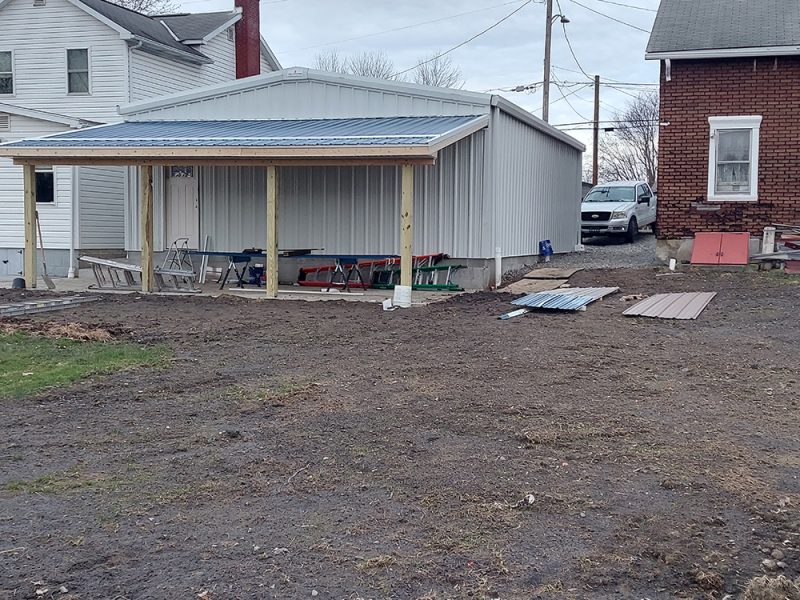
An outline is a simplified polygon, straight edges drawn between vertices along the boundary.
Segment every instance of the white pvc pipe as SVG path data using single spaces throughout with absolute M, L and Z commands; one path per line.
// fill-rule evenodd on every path
M 79 193 L 78 187 L 79 183 L 79 174 L 78 167 L 73 166 L 71 169 L 71 192 L 72 190 L 71 198 L 69 236 L 70 240 L 69 249 L 69 266 L 67 278 L 75 278 L 77 275 L 76 269 L 75 252 L 76 241 L 75 243 L 76 220 L 78 217 L 79 211 L 77 206 Z
M 502 251 L 500 247 L 496 247 L 495 252 L 495 287 L 498 288 L 502 285 Z

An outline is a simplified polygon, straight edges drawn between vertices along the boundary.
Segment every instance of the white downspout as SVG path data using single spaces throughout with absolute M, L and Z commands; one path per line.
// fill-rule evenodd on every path
M 79 213 L 78 204 L 79 192 L 78 188 L 79 184 L 79 171 L 77 166 L 71 166 L 72 183 L 71 190 L 72 190 L 70 223 L 69 230 L 70 243 L 69 248 L 69 266 L 67 278 L 77 278 L 78 272 L 75 267 L 76 263 L 75 254 L 76 244 L 75 235 L 78 228 L 76 223 Z

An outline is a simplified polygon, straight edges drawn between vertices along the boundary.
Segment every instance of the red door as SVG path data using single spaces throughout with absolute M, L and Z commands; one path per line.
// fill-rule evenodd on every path
M 745 232 L 721 233 L 715 232 L 711 233 L 696 233 L 691 260 L 691 264 L 710 265 L 747 265 L 749 261 L 749 233 Z
M 746 265 L 750 260 L 750 233 L 722 233 L 722 242 L 719 253 L 719 264 L 724 265 Z
M 714 265 L 719 264 L 722 241 L 722 233 L 696 233 L 693 248 L 691 260 L 691 264 L 699 264 Z

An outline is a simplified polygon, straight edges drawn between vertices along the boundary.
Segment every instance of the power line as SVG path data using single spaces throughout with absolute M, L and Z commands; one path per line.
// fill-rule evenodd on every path
M 285 54 L 339 44 L 368 38 L 389 33 L 397 32 L 435 23 L 490 10 L 497 8 L 514 4 L 517 4 L 523 0 L 513 0 L 479 9 L 451 15 L 444 17 L 390 29 L 384 30 L 344 39 L 324 43 L 311 46 L 288 49 L 279 53 Z
M 612 85 L 612 83 L 618 85 L 643 86 L 651 86 L 656 87 L 661 84 L 654 82 L 624 82 L 605 75 L 603 77 L 604 82 L 600 85 Z M 553 68 L 577 74 L 586 74 L 581 71 L 556 65 L 553 65 Z
M 647 124 L 654 124 L 660 121 L 657 119 L 625 119 L 624 122 L 613 120 L 602 120 L 598 123 L 611 124 L 617 124 L 621 127 L 627 127 L 629 123 L 639 126 Z M 593 124 L 593 121 L 581 121 L 583 122 L 564 123 L 553 125 L 559 127 L 585 125 L 589 125 Z
M 562 98 L 568 105 L 573 111 L 576 115 L 585 120 L 588 119 L 578 111 L 567 98 L 563 91 L 558 78 L 553 75 L 553 79 L 560 94 Z
M 659 87 L 658 83 L 630 82 L 615 82 L 601 82 L 601 85 L 609 87 L 634 87 L 632 88 L 641 87 Z M 567 85 L 581 85 L 589 82 L 565 82 L 561 82 Z
M 647 33 L 651 33 L 650 30 L 645 29 L 640 27 L 626 22 L 601 12 L 585 5 L 581 3 L 576 0 L 570 0 L 575 4 L 582 7 L 587 10 L 611 20 L 637 30 Z
M 616 90 L 617 91 L 636 99 L 638 96 L 627 91 L 614 85 L 609 84 L 609 87 Z
M 411 71 L 423 65 L 434 61 L 468 44 L 474 40 L 500 25 L 534 1 L 535 0 L 526 0 L 522 5 L 518 7 L 510 13 L 485 29 L 466 40 L 454 46 L 447 50 L 419 63 L 414 66 L 399 72 L 393 74 L 392 77 L 393 78 Z
M 562 95 L 562 98 L 558 98 L 554 100 L 550 103 L 551 105 L 556 103 L 562 100 L 566 100 L 566 98 L 575 95 L 590 86 L 586 84 L 577 89 L 572 91 L 565 95 Z M 576 96 L 577 98 L 582 100 L 581 96 Z M 555 86 L 558 86 L 557 82 Z M 559 90 L 560 92 L 560 87 Z
M 632 9 L 650 12 L 656 13 L 657 10 L 649 8 L 631 5 L 610 0 L 598 0 L 596 1 Z
M 621 126 L 605 127 L 601 126 L 600 129 L 608 132 L 622 130 L 640 130 L 644 128 L 649 127 L 649 125 L 631 125 L 629 126 Z M 594 127 L 567 127 L 559 130 L 563 131 L 593 131 Z
M 577 65 L 582 74 L 591 80 L 593 78 L 587 73 L 578 60 L 575 52 L 573 48 L 567 32 L 566 26 L 562 21 L 562 25 L 564 36 L 570 52 L 576 65 Z

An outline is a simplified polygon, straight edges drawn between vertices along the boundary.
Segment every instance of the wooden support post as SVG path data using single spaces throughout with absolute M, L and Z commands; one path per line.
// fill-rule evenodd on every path
M 413 235 L 414 178 L 414 165 L 402 165 L 401 217 L 401 266 L 400 285 L 410 287 L 412 286 Z
M 37 244 L 36 221 L 36 185 L 35 166 L 31 165 L 23 165 L 24 189 L 24 266 L 23 275 L 27 288 L 37 288 L 37 257 L 36 248 Z
M 154 275 L 153 252 L 153 166 L 140 166 L 139 170 L 140 176 L 139 186 L 140 202 L 140 234 L 141 241 L 142 293 L 149 293 L 153 292 Z
M 268 298 L 276 298 L 278 294 L 278 231 L 277 222 L 278 200 L 278 191 L 277 168 L 273 166 L 266 166 L 267 215 L 265 278 L 266 294 Z

